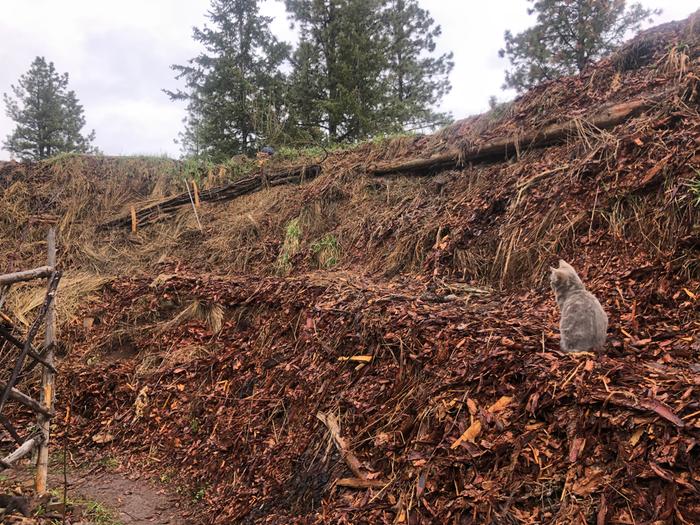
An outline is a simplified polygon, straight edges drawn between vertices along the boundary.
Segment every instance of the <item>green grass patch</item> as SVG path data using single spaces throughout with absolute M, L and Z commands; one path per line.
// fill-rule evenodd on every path
M 299 218 L 295 218 L 287 223 L 285 230 L 285 236 L 284 241 L 276 262 L 277 270 L 278 274 L 286 275 L 291 271 L 292 267 L 291 258 L 299 252 L 301 241 L 301 230 Z
M 338 264 L 341 252 L 340 246 L 335 236 L 331 234 L 327 234 L 311 245 L 311 250 L 315 257 L 320 268 L 327 269 L 332 268 Z
M 84 503 L 86 511 L 86 515 L 94 525 L 123 525 L 123 521 L 119 520 L 115 512 L 98 502 L 88 501 Z

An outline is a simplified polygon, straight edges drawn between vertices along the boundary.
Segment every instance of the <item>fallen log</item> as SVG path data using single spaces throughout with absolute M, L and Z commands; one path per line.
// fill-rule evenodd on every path
M 461 166 L 468 162 L 495 160 L 503 160 L 511 157 L 524 148 L 542 148 L 563 142 L 580 128 L 581 119 L 573 119 L 566 122 L 549 126 L 533 133 L 515 137 L 499 138 L 483 144 L 461 150 L 454 150 L 430 157 L 406 160 L 395 163 L 387 163 L 374 166 L 368 170 L 370 175 L 379 176 L 408 172 L 423 174 L 444 169 Z M 599 129 L 608 129 L 620 124 L 640 114 L 651 107 L 662 97 L 658 96 L 650 98 L 644 98 L 611 106 L 583 121 Z
M 207 190 L 198 190 L 198 201 L 203 202 L 220 202 L 229 200 L 258 191 L 264 188 L 285 184 L 298 183 L 317 177 L 321 171 L 321 166 L 317 164 L 297 167 L 288 170 L 256 175 L 235 181 L 228 184 Z M 161 215 L 169 213 L 182 206 L 191 205 L 191 193 L 185 192 L 170 198 L 145 207 L 100 225 L 98 229 L 103 230 L 123 226 L 142 225 L 151 222 Z
M 0 286 L 4 286 L 14 284 L 20 282 L 28 281 L 36 279 L 49 277 L 53 271 L 53 268 L 49 266 L 44 266 L 39 268 L 7 274 L 0 275 Z

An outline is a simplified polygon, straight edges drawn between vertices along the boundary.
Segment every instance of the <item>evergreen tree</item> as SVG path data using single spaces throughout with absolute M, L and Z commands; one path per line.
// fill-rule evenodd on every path
M 270 18 L 259 15 L 259 0 L 212 0 L 211 9 L 206 16 L 212 25 L 194 29 L 193 38 L 204 46 L 205 51 L 184 65 L 172 65 L 179 79 L 185 79 L 187 89 L 174 92 L 166 91 L 171 99 L 187 101 L 188 116 L 185 120 L 185 130 L 180 136 L 183 148 L 188 153 L 202 155 L 215 160 L 222 160 L 236 155 L 253 152 L 268 136 L 270 118 L 282 119 L 285 114 L 284 103 L 284 77 L 280 68 L 289 53 L 289 46 L 278 41 L 269 30 Z
M 641 27 L 642 23 L 661 11 L 644 9 L 638 2 L 626 7 L 626 0 L 528 0 L 532 5 L 527 14 L 537 14 L 537 24 L 516 36 L 509 31 L 505 32 L 506 47 L 499 52 L 501 57 L 507 56 L 514 68 L 506 74 L 505 88 L 514 88 L 520 92 L 524 91 L 543 81 L 580 72 L 590 63 L 598 59 L 618 46 L 629 32 L 637 32 Z
M 324 121 L 325 115 L 321 102 L 326 98 L 323 70 L 319 59 L 316 45 L 308 40 L 302 40 L 295 51 L 292 59 L 293 69 L 289 79 L 289 87 L 287 98 L 290 114 L 290 124 L 293 128 L 291 134 L 296 140 L 320 142 L 325 136 L 321 126 Z
M 299 26 L 301 40 L 293 61 L 294 67 L 290 92 L 291 112 L 296 124 L 313 136 L 323 134 L 332 142 L 362 139 L 391 127 L 385 110 L 388 98 L 386 79 L 386 37 L 382 28 L 381 11 L 381 0 L 285 0 L 286 7 L 294 24 Z
M 47 158 L 60 153 L 88 153 L 97 151 L 91 144 L 95 137 L 94 130 L 85 136 L 81 135 L 81 131 L 85 124 L 84 112 L 74 91 L 68 91 L 68 73 L 58 74 L 52 62 L 47 63 L 44 57 L 36 57 L 32 63 L 28 72 L 21 76 L 17 86 L 11 86 L 15 99 L 5 93 L 3 97 L 6 107 L 6 113 L 16 124 L 14 131 L 9 135 L 4 143 L 4 147 L 14 155 L 24 160 L 37 160 Z
M 393 120 L 396 130 L 426 128 L 447 123 L 450 119 L 449 114 L 435 112 L 434 108 L 451 89 L 449 75 L 454 65 L 452 52 L 433 57 L 436 47 L 435 41 L 441 34 L 441 27 L 435 24 L 428 11 L 419 7 L 417 0 L 387 0 L 384 13 L 388 35 L 388 74 L 390 93 L 389 111 Z

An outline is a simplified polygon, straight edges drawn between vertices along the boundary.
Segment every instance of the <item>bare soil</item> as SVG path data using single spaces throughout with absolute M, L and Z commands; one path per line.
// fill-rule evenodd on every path
M 93 468 L 85 469 L 79 468 L 68 472 L 68 497 L 70 501 L 84 501 L 92 503 L 98 503 L 114 515 L 115 523 L 126 525 L 184 525 L 186 521 L 181 508 L 179 498 L 166 488 L 140 475 L 133 475 Z M 33 484 L 33 472 L 28 468 L 14 471 L 5 471 L 6 478 L 1 485 L 5 491 L 20 487 L 26 491 L 30 491 Z M 49 486 L 58 489 L 62 495 L 63 477 L 59 468 L 54 468 L 49 477 Z M 78 512 L 71 523 L 90 523 L 87 517 L 80 518 Z

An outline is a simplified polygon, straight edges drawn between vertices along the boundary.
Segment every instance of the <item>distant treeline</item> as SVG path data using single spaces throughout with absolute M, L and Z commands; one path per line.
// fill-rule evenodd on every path
M 186 100 L 188 113 L 180 139 L 185 153 L 218 160 L 255 151 L 262 145 L 300 145 L 324 142 L 333 143 L 360 140 L 377 134 L 433 128 L 449 121 L 450 115 L 436 111 L 439 102 L 450 89 L 449 74 L 453 66 L 452 53 L 436 54 L 436 41 L 442 30 L 416 0 L 285 0 L 288 17 L 300 36 L 295 48 L 277 38 L 270 30 L 272 19 L 261 15 L 258 0 L 212 0 L 207 25 L 194 29 L 193 38 L 206 50 L 183 65 L 174 65 L 177 76 L 185 81 L 185 89 L 168 93 L 173 100 Z

